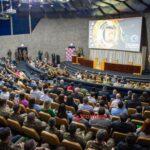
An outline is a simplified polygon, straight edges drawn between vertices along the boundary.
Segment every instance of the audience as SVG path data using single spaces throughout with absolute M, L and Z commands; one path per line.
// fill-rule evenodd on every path
M 14 65 L 5 62 L 11 71 L 7 73 L 7 69 L 2 69 L 0 76 L 0 115 L 7 119 L 9 118 L 18 121 L 22 127 L 22 125 L 35 129 L 38 132 L 39 136 L 43 130 L 53 134 L 56 134 L 60 140 L 60 142 L 64 139 L 79 143 L 82 147 L 82 148 L 99 150 L 100 149 L 131 149 L 143 149 L 143 145 L 136 143 L 136 139 L 140 137 L 150 138 L 150 119 L 144 117 L 144 110 L 150 111 L 149 103 L 150 99 L 149 92 L 138 93 L 136 94 L 129 90 L 128 93 L 123 92 L 118 89 L 108 89 L 107 85 L 111 86 L 113 85 L 125 87 L 142 88 L 145 86 L 145 90 L 150 84 L 138 83 L 133 83 L 124 79 L 125 78 L 120 79 L 117 77 L 112 77 L 108 75 L 99 75 L 89 74 L 86 72 L 79 72 L 77 75 L 80 80 L 86 81 L 99 84 L 100 83 L 104 84 L 102 90 L 96 87 L 95 88 L 89 87 L 85 87 L 81 84 L 77 84 L 74 82 L 68 84 L 66 80 L 59 79 L 58 76 L 76 79 L 73 75 L 67 73 L 66 69 L 54 68 L 46 61 L 35 60 L 35 66 L 45 71 L 48 70 L 49 76 L 40 80 L 30 79 L 27 78 L 23 75 L 20 79 L 20 75 L 18 76 L 12 75 L 13 70 L 15 72 L 19 72 Z M 24 134 L 19 135 L 11 129 L 7 128 L 3 128 L 2 122 L 0 121 L 0 146 L 0 150 L 14 150 L 21 150 L 23 149 L 28 150 L 36 149 L 44 150 L 53 149 L 46 144 L 42 145 L 44 141 L 36 142 L 32 139 L 31 140 L 24 138 Z M 111 139 L 113 131 L 128 133 L 128 134 L 124 142 L 123 140 L 113 143 L 115 139 Z M 59 119 L 66 119 L 70 127 L 63 131 L 61 127 L 56 125 L 56 120 Z M 41 111 L 48 113 L 51 117 L 47 123 L 40 120 L 38 113 Z M 132 114 L 128 117 L 128 108 L 136 108 L 136 113 Z M 77 125 L 71 121 L 80 123 L 84 126 L 84 130 L 77 128 Z M 54 110 L 50 106 L 54 102 L 59 104 L 59 108 L 55 107 Z M 145 123 L 132 123 L 133 119 L 136 119 Z M 68 111 L 69 106 L 75 108 L 75 112 Z M 121 119 L 113 122 L 112 118 L 117 116 Z M 26 114 L 26 110 L 30 108 L 33 112 Z M 57 146 L 59 147 L 55 149 L 64 149 L 64 147 Z M 87 118 L 86 114 L 89 114 Z M 95 131 L 99 129 L 99 132 Z M 145 102 L 147 103 L 140 103 Z

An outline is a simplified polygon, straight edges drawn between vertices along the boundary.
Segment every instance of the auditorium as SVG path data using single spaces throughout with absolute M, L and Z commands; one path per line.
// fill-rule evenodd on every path
M 0 0 L 0 150 L 150 150 L 150 0 Z

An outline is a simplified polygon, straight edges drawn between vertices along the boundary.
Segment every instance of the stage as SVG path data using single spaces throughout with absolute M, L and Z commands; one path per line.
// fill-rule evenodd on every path
M 128 73 L 122 73 L 114 71 L 104 71 L 96 69 L 95 69 L 88 67 L 82 66 L 78 64 L 73 64 L 72 62 L 66 61 L 61 63 L 61 68 L 65 67 L 66 65 L 67 70 L 72 74 L 76 73 L 78 71 L 85 72 L 83 71 L 88 70 L 86 71 L 93 74 L 97 74 L 99 73 L 103 74 L 107 74 L 111 76 L 116 75 L 117 75 L 118 78 L 122 78 L 123 77 L 127 79 L 129 79 L 133 81 L 145 82 L 150 83 L 150 74 L 146 73 L 148 74 L 138 75 L 139 76 Z

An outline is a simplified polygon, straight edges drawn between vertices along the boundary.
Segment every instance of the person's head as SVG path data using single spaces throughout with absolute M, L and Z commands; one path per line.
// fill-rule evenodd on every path
M 4 99 L 1 99 L 0 97 L 0 106 L 1 108 L 6 107 L 7 103 L 8 102 Z
M 23 93 L 22 92 L 19 96 L 20 100 L 23 100 L 25 98 L 25 94 Z
M 141 106 L 137 106 L 136 109 L 137 113 L 142 113 L 142 107 Z
M 50 127 L 51 128 L 55 127 L 56 125 L 56 119 L 54 118 L 50 118 L 48 122 L 48 124 Z
M 135 144 L 137 139 L 137 138 L 134 133 L 128 133 L 125 139 L 126 142 L 128 146 L 131 146 Z
M 116 99 L 121 99 L 121 94 L 119 93 L 116 94 Z
M 70 135 L 74 135 L 76 132 L 77 128 L 76 124 L 72 123 L 69 125 L 69 131 Z
M 9 100 L 13 101 L 15 97 L 15 94 L 14 93 L 10 93 L 9 98 Z
M 121 114 L 120 117 L 121 122 L 126 122 L 128 118 L 129 117 L 125 114 Z
M 64 103 L 61 103 L 59 106 L 58 110 L 58 114 L 64 114 L 65 113 L 66 115 L 66 107 Z
M 49 91 L 46 89 L 44 90 L 44 94 L 48 94 Z
M 98 143 L 101 143 L 106 140 L 107 136 L 107 131 L 104 129 L 99 129 L 96 135 L 96 139 Z
M 60 81 L 60 85 L 64 85 L 64 80 L 62 78 Z
M 77 86 L 74 90 L 75 94 L 76 93 L 80 92 L 80 88 L 78 87 Z
M 0 128 L 0 138 L 2 142 L 6 142 L 10 141 L 11 131 L 9 127 L 5 127 L 7 128 Z
M 24 150 L 35 150 L 37 145 L 37 144 L 34 139 L 29 139 L 31 140 L 27 140 L 24 145 Z
M 88 104 L 88 98 L 86 97 L 83 98 L 83 103 L 86 104 Z
M 150 135 L 150 119 L 148 117 L 144 122 L 142 126 L 141 131 L 143 131 L 145 134 Z
M 99 104 L 101 107 L 105 107 L 105 101 L 104 100 L 100 100 Z
M 27 116 L 27 121 L 31 123 L 35 121 L 35 113 L 34 112 L 30 112 Z
M 131 98 L 132 100 L 136 100 L 137 98 L 137 94 L 135 93 L 133 93 Z
M 50 108 L 51 106 L 51 101 L 48 100 L 44 102 L 44 109 L 46 109 L 46 110 Z
M 113 91 L 114 96 L 115 95 L 117 94 L 117 90 L 115 88 Z
M 7 92 L 7 87 L 5 85 L 2 89 L 2 90 L 4 93 Z
M 29 108 L 31 108 L 32 109 L 36 101 L 35 102 L 35 98 L 31 98 L 29 101 Z
M 58 101 L 61 105 L 61 103 L 64 103 L 64 94 L 60 94 L 58 98 Z
M 73 103 L 73 96 L 71 95 L 70 94 L 67 98 L 67 102 L 69 103 Z
M 105 113 L 105 108 L 104 107 L 100 107 L 98 113 L 100 115 L 104 115 Z
M 32 87 L 33 91 L 37 90 L 37 86 L 34 86 Z
M 95 99 L 95 92 L 91 92 L 91 97 L 94 97 Z
M 130 98 L 132 95 L 132 91 L 130 89 L 127 94 Z
M 13 110 L 15 114 L 20 114 L 21 109 L 20 105 L 16 104 L 13 106 Z
M 119 101 L 118 106 L 119 109 L 122 109 L 124 105 L 122 101 Z

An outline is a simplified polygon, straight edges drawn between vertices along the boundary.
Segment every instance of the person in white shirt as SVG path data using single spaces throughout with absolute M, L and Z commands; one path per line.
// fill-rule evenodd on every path
M 40 100 L 45 101 L 50 101 L 52 104 L 53 100 L 52 98 L 48 96 L 48 90 L 44 90 L 44 94 L 42 96 L 41 94 Z
M 121 94 L 119 93 L 116 94 L 116 99 L 114 99 L 111 103 L 110 108 L 117 108 L 118 106 L 118 104 L 121 100 Z
M 92 106 L 88 104 L 88 98 L 86 96 L 83 100 L 83 104 L 79 104 L 78 108 L 80 109 L 78 110 L 86 110 L 92 112 L 93 112 L 93 107 Z

